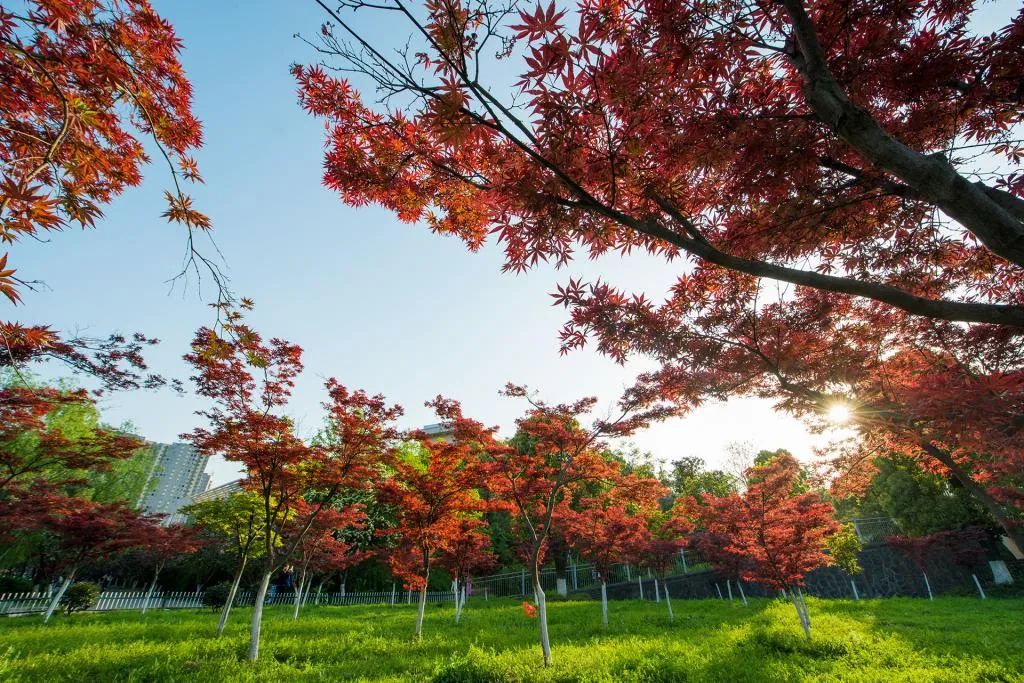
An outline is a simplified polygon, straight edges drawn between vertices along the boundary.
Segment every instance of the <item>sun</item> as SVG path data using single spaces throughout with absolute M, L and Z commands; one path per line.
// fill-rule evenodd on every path
M 834 403 L 828 410 L 828 419 L 833 423 L 839 425 L 845 424 L 850 421 L 852 414 L 850 407 L 844 403 Z

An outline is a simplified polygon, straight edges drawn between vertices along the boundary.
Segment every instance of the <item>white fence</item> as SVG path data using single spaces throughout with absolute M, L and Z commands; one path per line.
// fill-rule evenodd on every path
M 149 609 L 194 608 L 201 607 L 201 592 L 167 592 L 157 591 L 147 600 L 147 592 L 108 591 L 101 593 L 96 603 L 87 611 L 104 611 L 142 609 L 144 605 Z M 28 593 L 18 593 L 0 594 L 0 615 L 25 614 L 45 611 L 52 598 L 52 594 L 43 592 L 30 592 Z
M 104 591 L 89 611 L 141 610 L 145 605 L 147 609 L 202 608 L 202 592 L 154 592 L 147 602 L 147 592 Z M 406 591 L 355 592 L 337 593 L 317 593 L 311 591 L 304 601 L 306 605 L 407 604 L 418 601 L 418 594 Z M 0 615 L 43 613 L 48 606 L 53 594 L 41 592 L 0 594 Z M 294 605 L 295 592 L 281 592 L 268 593 L 266 605 Z M 454 601 L 454 593 L 447 591 L 432 591 L 427 593 L 427 602 L 440 603 Z M 253 605 L 254 592 L 238 592 L 234 603 L 237 607 Z

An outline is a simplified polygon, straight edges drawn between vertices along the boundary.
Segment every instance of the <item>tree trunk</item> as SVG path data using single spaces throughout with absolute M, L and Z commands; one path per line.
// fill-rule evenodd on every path
M 748 606 L 748 602 L 743 589 L 741 581 L 737 581 L 737 584 L 741 597 L 744 606 Z
M 322 588 L 326 579 L 322 579 L 318 585 L 318 589 L 316 593 L 316 598 L 314 604 L 319 605 Z M 309 590 L 307 589 L 306 593 L 303 600 L 303 606 L 308 602 L 308 596 Z
M 980 599 L 984 600 L 986 599 L 986 595 L 976 574 L 972 573 L 971 575 L 974 582 L 980 595 Z
M 601 584 L 602 615 L 603 624 L 606 628 L 608 625 L 608 607 L 607 600 L 606 581 L 602 579 Z
M 258 660 L 260 641 L 260 636 L 262 615 L 267 592 L 273 572 L 268 568 L 264 573 L 255 597 L 252 617 L 249 650 L 248 651 L 248 661 L 252 662 Z
M 660 592 L 659 583 L 656 575 L 654 579 L 655 599 L 656 603 L 660 603 L 661 599 L 660 598 Z
M 674 623 L 674 614 L 671 602 L 671 600 L 668 588 L 664 578 L 662 578 L 662 586 L 664 589 L 665 601 L 667 606 L 667 610 L 669 615 L 669 621 Z
M 461 613 L 461 591 L 458 580 L 453 583 L 455 584 L 453 593 L 455 602 L 455 623 L 458 624 L 460 619 Z
M 811 622 L 805 598 L 801 588 L 797 586 L 797 593 L 803 612 L 805 622 L 806 621 L 808 628 L 810 628 Z
M 424 618 L 425 608 L 426 603 L 428 582 L 425 580 L 419 595 L 419 601 L 417 617 L 415 629 L 415 639 L 420 640 L 422 636 L 422 626 Z
M 810 639 L 811 635 L 810 630 L 810 624 L 806 614 L 806 606 L 801 604 L 802 602 L 798 596 L 795 588 L 791 587 L 789 594 L 798 615 L 799 620 L 806 637 Z
M 78 567 L 73 567 L 57 592 L 53 596 L 44 616 L 44 623 L 48 623 L 53 613 L 67 589 L 71 585 Z
M 990 250 L 1012 263 L 1024 266 L 1024 229 L 1021 224 L 1020 206 L 1013 196 L 1002 200 L 1002 193 L 981 183 L 968 181 L 942 154 L 925 154 L 913 149 L 891 135 L 868 111 L 853 103 L 830 71 L 812 19 L 800 0 L 785 0 L 783 4 L 792 19 L 791 39 L 797 49 L 791 49 L 789 61 L 800 71 L 805 80 L 804 95 L 809 106 L 819 120 L 826 125 L 870 163 L 891 173 L 970 232 Z
M 154 575 L 141 609 L 141 614 L 145 614 L 149 606 L 150 601 L 156 589 L 160 569 L 159 567 L 155 570 Z
M 926 572 L 922 572 L 927 591 L 928 596 L 930 601 L 934 599 L 929 579 Z
M 551 666 L 552 660 L 550 642 L 548 630 L 546 604 L 546 597 L 540 581 L 540 569 L 535 560 L 534 564 L 533 577 L 534 591 L 537 599 L 538 617 L 543 658 L 545 666 Z
M 643 585 L 643 581 L 642 576 L 638 576 L 639 598 L 642 602 L 644 600 Z
M 295 586 L 294 601 L 293 620 L 297 620 L 302 600 L 304 586 L 306 581 L 305 572 L 303 572 L 298 582 Z
M 223 632 L 225 628 L 243 575 L 247 560 L 247 555 L 244 553 L 240 559 L 240 563 L 235 573 L 227 599 L 222 609 L 217 629 L 217 635 L 220 636 Z

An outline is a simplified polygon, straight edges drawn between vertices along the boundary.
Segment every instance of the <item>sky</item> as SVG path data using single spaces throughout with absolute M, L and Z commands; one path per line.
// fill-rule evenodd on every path
M 643 255 L 574 262 L 560 271 L 545 266 L 522 275 L 501 274 L 502 253 L 493 244 L 472 255 L 456 239 L 434 236 L 425 227 L 403 224 L 381 208 L 350 208 L 321 184 L 323 127 L 299 108 L 289 64 L 314 62 L 317 56 L 295 34 L 315 35 L 323 19 L 313 1 L 153 0 L 154 7 L 174 25 L 186 46 L 181 58 L 195 89 L 194 111 L 204 124 L 205 146 L 195 155 L 207 184 L 189 189 L 198 209 L 211 217 L 233 291 L 257 302 L 248 320 L 265 335 L 283 337 L 304 347 L 306 368 L 289 409 L 303 434 L 310 435 L 322 424 L 323 381 L 328 377 L 385 396 L 407 410 L 400 426 L 411 428 L 436 421 L 423 403 L 439 393 L 460 400 L 466 413 L 509 434 L 524 405 L 497 395 L 507 381 L 526 384 L 553 402 L 594 395 L 609 408 L 644 364 L 620 366 L 588 349 L 560 357 L 557 334 L 566 313 L 551 306 L 549 293 L 572 276 L 596 277 L 661 298 L 681 268 Z M 10 260 L 22 279 L 46 281 L 40 292 L 23 292 L 25 304 L 9 315 L 19 320 L 92 335 L 140 331 L 162 342 L 146 353 L 153 371 L 187 380 L 190 373 L 182 358 L 196 329 L 214 320 L 206 302 L 214 292 L 194 280 L 172 287 L 168 281 L 180 270 L 185 246 L 184 233 L 160 218 L 168 173 L 155 164 L 145 169 L 146 182 L 112 202 L 94 231 L 70 230 L 14 245 Z M 753 449 L 785 447 L 804 460 L 826 436 L 810 435 L 802 423 L 758 399 L 707 405 L 631 438 L 631 442 L 663 462 L 692 454 L 720 467 L 729 444 L 748 442 Z M 184 397 L 168 391 L 106 395 L 100 403 L 106 422 L 132 422 L 137 433 L 155 442 L 170 442 L 202 423 L 194 413 L 204 405 L 188 381 Z M 234 465 L 215 458 L 208 467 L 215 485 L 237 477 Z M 381 23 L 368 29 L 383 37 L 396 28 Z

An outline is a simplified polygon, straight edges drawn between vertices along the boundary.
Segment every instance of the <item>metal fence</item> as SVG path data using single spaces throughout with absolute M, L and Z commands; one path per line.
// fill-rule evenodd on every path
M 885 516 L 857 518 L 851 520 L 856 534 L 861 543 L 866 544 L 876 543 L 884 541 L 887 537 L 901 534 L 902 531 L 897 523 L 892 518 Z
M 145 605 L 149 609 L 196 608 L 202 607 L 202 592 L 156 592 L 147 600 L 146 592 L 103 591 L 95 605 L 87 611 L 106 611 L 140 609 Z M 525 570 L 472 578 L 471 594 L 476 597 L 532 597 L 532 576 Z M 337 605 L 415 603 L 418 598 L 415 592 L 398 590 L 394 586 L 390 591 L 313 593 L 304 598 L 304 604 Z M 0 594 L 0 616 L 44 612 L 49 603 L 51 592 Z M 882 541 L 887 537 L 901 532 L 896 522 L 887 516 L 852 519 L 857 536 L 865 545 Z M 565 577 L 567 592 L 581 592 L 598 586 L 601 580 L 592 564 L 580 564 L 570 555 L 567 559 Z M 708 569 L 710 564 L 698 553 L 689 549 L 680 552 L 675 565 L 666 575 L 678 577 Z M 627 564 L 615 564 L 604 579 L 609 584 L 634 582 L 639 578 L 646 580 L 652 577 L 650 570 Z M 557 592 L 559 573 L 553 568 L 545 568 L 540 575 L 541 585 L 545 592 Z M 265 602 L 269 605 L 294 604 L 295 592 L 276 591 L 273 586 Z M 454 593 L 449 591 L 432 591 L 427 594 L 428 603 L 454 602 Z M 236 595 L 235 604 L 239 606 L 253 605 L 255 594 L 251 591 L 242 591 Z
M 472 591 L 474 595 L 486 597 L 527 597 L 533 594 L 532 577 L 526 569 L 515 572 L 472 578 Z M 600 584 L 601 580 L 594 566 L 588 563 L 582 564 L 578 563 L 570 556 L 567 561 L 565 576 L 567 592 L 584 591 Z M 639 577 L 648 578 L 652 576 L 650 570 L 629 564 L 622 563 L 613 565 L 605 578 L 606 583 L 610 584 L 635 581 Z M 671 575 L 681 575 L 705 569 L 708 563 L 695 550 L 680 551 L 676 564 L 667 574 Z M 553 568 L 543 569 L 540 575 L 541 586 L 545 593 L 557 591 L 558 585 L 558 572 Z

